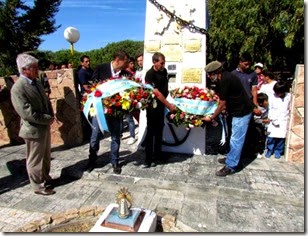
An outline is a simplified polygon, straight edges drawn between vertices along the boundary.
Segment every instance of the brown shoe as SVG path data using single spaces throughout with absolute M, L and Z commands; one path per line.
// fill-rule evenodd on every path
M 48 196 L 46 195 L 51 195 L 57 193 L 52 189 L 48 188 L 44 188 L 46 189 L 40 190 L 35 191 L 36 194 L 43 195 Z
M 219 158 L 221 159 L 217 159 L 218 163 L 223 164 L 225 165 L 226 163 L 226 158 Z
M 216 172 L 216 175 L 222 177 L 226 177 L 224 176 L 230 175 L 235 173 L 235 171 L 226 166 L 223 167 L 223 168 Z

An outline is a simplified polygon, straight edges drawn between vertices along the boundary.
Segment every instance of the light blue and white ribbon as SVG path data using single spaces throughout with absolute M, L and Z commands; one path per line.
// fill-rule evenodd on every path
M 204 116 L 209 115 L 214 113 L 217 107 L 218 106 L 217 101 L 208 101 L 196 100 L 184 98 L 173 98 L 170 96 L 168 96 L 167 99 L 169 102 L 174 104 L 175 105 L 184 112 L 187 113 L 195 115 L 202 115 Z M 221 122 L 222 126 L 222 134 L 220 142 L 220 145 L 224 145 L 226 141 L 226 137 L 228 134 L 226 133 L 227 129 L 227 124 L 225 120 L 224 121 L 221 115 L 219 115 L 219 121 Z
M 152 86 L 148 84 L 144 84 L 142 85 L 131 80 L 124 78 L 120 78 L 122 79 L 116 79 L 108 81 L 97 86 L 95 90 L 89 94 L 84 106 L 83 112 L 86 118 L 90 124 L 91 126 L 91 122 L 88 120 L 88 116 L 90 112 L 91 107 L 93 107 L 96 116 L 98 121 L 99 127 L 102 132 L 106 131 L 109 132 L 108 126 L 106 121 L 102 99 L 113 96 L 114 95 L 123 91 L 135 88 L 142 87 L 153 90 Z M 94 96 L 96 90 L 99 90 L 102 94 L 102 96 L 98 97 Z
M 184 98 L 173 98 L 170 96 L 168 96 L 167 99 L 169 102 L 175 105 L 184 112 L 187 113 L 197 115 L 201 115 L 205 116 L 214 113 L 217 107 L 217 102 L 215 101 L 210 101 L 196 100 Z

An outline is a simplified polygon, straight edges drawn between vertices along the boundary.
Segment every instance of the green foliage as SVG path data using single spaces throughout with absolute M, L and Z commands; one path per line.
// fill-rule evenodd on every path
M 124 41 L 115 42 L 108 44 L 103 48 L 82 52 L 75 51 L 73 57 L 70 55 L 69 50 L 63 50 L 55 52 L 50 55 L 51 61 L 57 62 L 68 61 L 73 62 L 74 69 L 80 65 L 80 58 L 82 55 L 86 55 L 90 57 L 91 61 L 91 67 L 94 68 L 99 64 L 109 62 L 113 60 L 113 53 L 118 50 L 123 49 L 129 54 L 129 56 L 135 57 L 138 53 L 143 52 L 143 41 L 124 40 Z
M 124 40 L 124 41 L 115 42 L 108 44 L 103 48 L 96 50 L 94 50 L 87 52 L 87 55 L 90 56 L 91 60 L 91 67 L 95 68 L 98 64 L 109 62 L 113 60 L 113 55 L 115 51 L 122 49 L 126 51 L 131 57 L 135 57 L 138 53 L 143 52 L 144 45 L 143 41 Z
M 18 0 L 0 0 L 0 74 L 5 75 L 13 74 L 17 71 L 15 59 L 19 53 L 29 51 L 34 51 L 38 48 L 42 41 L 41 36 L 50 34 L 56 31 L 60 26 L 55 26 L 54 16 L 58 11 L 62 0 L 34 0 L 33 8 L 26 5 L 24 1 Z
M 258 0 L 231 0 L 227 1 L 217 0 L 208 0 L 209 13 L 211 21 L 209 30 L 207 60 L 219 60 L 227 62 L 227 69 L 233 69 L 237 66 L 239 59 L 239 54 L 247 50 L 252 55 L 254 62 L 263 62 L 267 67 L 271 67 L 276 70 L 284 69 L 286 67 L 290 70 L 294 71 L 296 64 L 304 63 L 304 2 L 300 0 Z

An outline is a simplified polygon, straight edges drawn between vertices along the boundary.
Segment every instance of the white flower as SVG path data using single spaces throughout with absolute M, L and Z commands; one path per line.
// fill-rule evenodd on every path
M 135 105 L 136 109 L 140 109 L 142 107 L 142 103 L 141 102 L 137 102 L 136 107 Z

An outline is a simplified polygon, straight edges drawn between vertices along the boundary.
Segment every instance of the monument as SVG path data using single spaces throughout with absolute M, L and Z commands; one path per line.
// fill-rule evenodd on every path
M 146 17 L 144 47 L 144 63 L 143 76 L 152 65 L 152 56 L 154 52 L 160 52 L 164 54 L 166 58 L 166 68 L 168 72 L 169 86 L 169 90 L 185 85 L 190 86 L 197 86 L 205 89 L 206 77 L 204 69 L 206 64 L 206 6 L 206 1 L 198 0 L 193 1 L 183 0 L 179 0 L 175 2 L 171 0 L 158 1 L 154 0 L 148 0 L 146 3 Z M 177 127 L 169 123 L 166 118 L 163 136 L 163 151 L 194 154 L 205 154 L 205 130 L 202 128 L 193 128 L 189 131 L 184 127 Z M 144 137 L 146 129 L 146 112 L 142 111 L 140 115 L 139 126 L 139 147 Z

